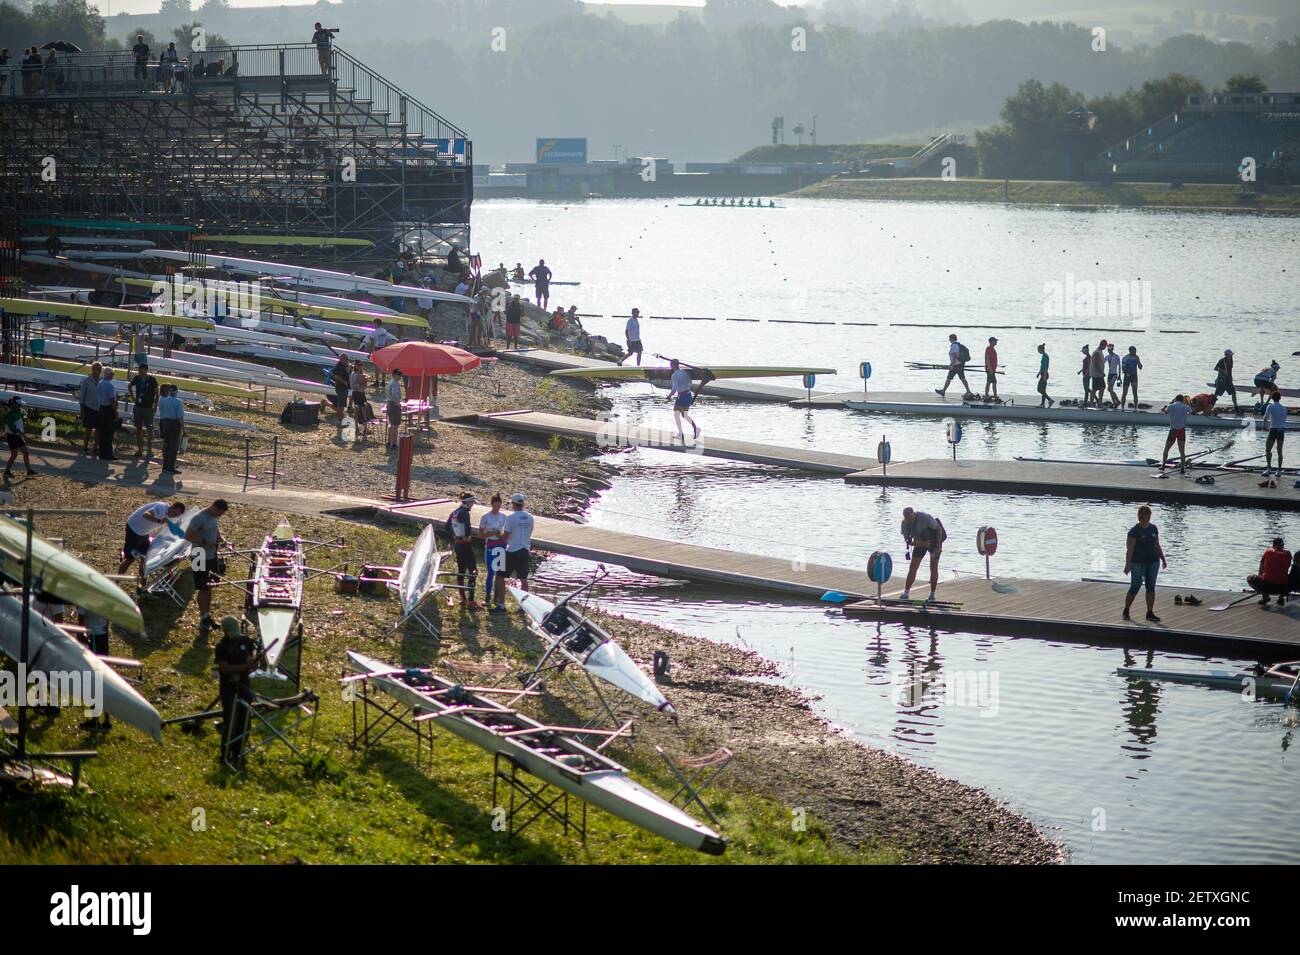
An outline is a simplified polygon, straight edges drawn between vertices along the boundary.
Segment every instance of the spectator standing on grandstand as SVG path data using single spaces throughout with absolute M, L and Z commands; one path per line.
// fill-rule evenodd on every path
M 182 57 L 176 65 L 174 69 L 174 77 L 173 92 L 180 93 L 184 92 L 185 87 L 189 72 L 189 65 L 188 58 Z
M 160 71 L 162 84 L 165 91 L 171 93 L 174 88 L 175 71 L 176 65 L 179 61 L 179 55 L 174 42 L 170 42 L 167 47 L 160 55 Z
M 311 42 L 316 45 L 321 75 L 329 75 L 331 68 L 332 40 L 333 34 L 338 33 L 338 28 L 323 28 L 319 21 L 314 24 L 315 29 Z
M 3 94 L 8 77 L 8 65 L 10 58 L 10 51 L 7 47 L 0 49 L 0 95 L 4 95 Z
M 40 81 L 42 66 L 42 61 L 38 49 L 33 46 L 27 52 L 23 67 L 23 90 L 25 95 L 35 95 L 40 92 Z
M 134 60 L 134 77 L 138 83 L 138 89 L 143 93 L 148 83 L 148 62 L 150 50 L 149 46 L 145 43 L 143 34 L 137 34 L 136 42 L 132 49 Z

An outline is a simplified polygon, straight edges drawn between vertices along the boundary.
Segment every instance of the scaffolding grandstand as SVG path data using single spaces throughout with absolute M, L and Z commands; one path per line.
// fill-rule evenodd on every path
M 1189 96 L 1183 108 L 1105 150 L 1086 165 L 1087 179 L 1138 181 L 1240 182 L 1245 162 L 1252 159 L 1258 182 L 1279 184 L 1300 183 L 1300 93 L 1277 92 L 1235 93 L 1217 91 L 1207 94 Z
M 68 219 L 93 232 L 96 221 L 108 229 L 184 226 L 216 233 L 365 239 L 374 245 L 340 245 L 312 250 L 312 258 L 380 259 L 406 247 L 437 255 L 451 243 L 468 248 L 472 181 L 472 148 L 466 133 L 336 46 L 324 62 L 311 44 L 230 46 L 190 55 L 183 67 L 151 61 L 140 71 L 129 52 L 58 54 L 54 68 L 10 64 L 0 97 L 0 218 L 16 224 L 33 219 Z M 162 230 L 154 236 L 160 245 L 185 232 Z

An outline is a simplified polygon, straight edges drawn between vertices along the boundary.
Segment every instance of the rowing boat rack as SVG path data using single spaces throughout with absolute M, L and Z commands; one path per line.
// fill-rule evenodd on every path
M 654 748 L 679 783 L 678 789 L 669 798 L 669 802 L 676 804 L 678 798 L 685 796 L 680 808 L 688 811 L 692 803 L 697 805 L 715 827 L 721 828 L 719 821 L 702 798 L 702 794 L 712 785 L 732 761 L 733 753 L 729 748 L 721 747 L 706 756 L 674 760 L 659 745 Z
M 242 715 L 244 731 L 223 748 L 223 752 L 236 747 L 242 752 L 239 764 L 233 763 L 223 755 L 223 764 L 234 773 L 244 773 L 249 755 L 279 743 L 284 745 L 305 764 L 309 763 L 314 745 L 316 719 L 319 707 L 319 698 L 313 691 L 305 690 L 287 698 L 272 699 L 257 694 L 251 702 L 237 696 L 235 703 L 235 717 L 237 725 Z M 307 727 L 307 739 L 304 745 L 295 745 L 292 737 L 300 732 L 303 727 Z
M 417 738 L 416 769 L 420 768 L 422 755 L 427 742 L 430 767 L 434 758 L 433 722 L 440 717 L 455 714 L 518 715 L 509 710 L 455 704 L 436 712 L 412 706 L 381 692 L 371 693 L 370 678 L 398 673 L 432 672 L 426 670 L 394 670 L 390 673 L 358 674 L 344 672 L 341 676 L 345 697 L 352 703 L 352 749 L 366 753 L 396 729 L 409 731 Z M 548 818 L 560 824 L 566 836 L 572 833 L 585 843 L 587 827 L 587 802 L 575 796 L 571 799 L 582 808 L 571 807 L 570 794 L 539 779 L 506 754 L 496 751 L 493 765 L 492 824 L 495 831 L 505 831 L 509 840 L 540 819 Z M 632 728 L 631 721 L 614 730 L 534 725 L 520 729 L 498 729 L 499 736 L 535 736 L 541 733 L 602 736 L 605 740 L 593 750 L 599 754 L 616 739 L 627 736 Z M 537 690 L 476 686 L 455 686 L 453 690 L 483 696 L 506 695 L 505 706 L 513 706 L 519 698 L 542 695 Z M 508 806 L 501 806 L 497 796 L 503 784 L 509 792 Z M 445 689 L 432 692 L 447 695 L 452 691 Z

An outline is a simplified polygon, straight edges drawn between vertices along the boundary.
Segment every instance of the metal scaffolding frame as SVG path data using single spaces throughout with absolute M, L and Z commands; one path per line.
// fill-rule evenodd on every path
M 284 233 L 370 239 L 376 248 L 340 247 L 328 250 L 338 258 L 382 259 L 404 242 L 435 254 L 452 241 L 467 248 L 472 197 L 472 149 L 464 132 L 339 48 L 332 50 L 329 73 L 322 72 L 311 44 L 237 46 L 207 52 L 212 62 L 229 63 L 222 76 L 194 77 L 174 92 L 151 64 L 146 82 L 137 81 L 129 53 L 64 54 L 57 84 L 26 93 L 15 72 L 0 99 L 0 218 L 52 216 L 120 220 L 152 225 L 191 225 L 213 233 Z M 312 260 L 320 262 L 324 249 L 312 248 Z M 177 235 L 159 232 L 160 242 Z

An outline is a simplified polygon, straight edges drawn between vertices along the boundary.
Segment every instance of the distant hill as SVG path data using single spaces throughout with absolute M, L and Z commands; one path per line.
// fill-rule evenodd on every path
M 617 4 L 583 3 L 584 13 L 597 16 L 611 14 L 626 23 L 634 25 L 663 25 L 676 19 L 679 13 L 698 18 L 702 15 L 703 8 L 699 6 L 668 4 Z
M 903 157 L 912 155 L 925 144 L 902 145 L 896 144 L 860 143 L 850 144 L 793 145 L 789 144 L 758 146 L 735 158 L 735 162 L 810 162 L 855 161 L 863 163 L 879 159 Z

